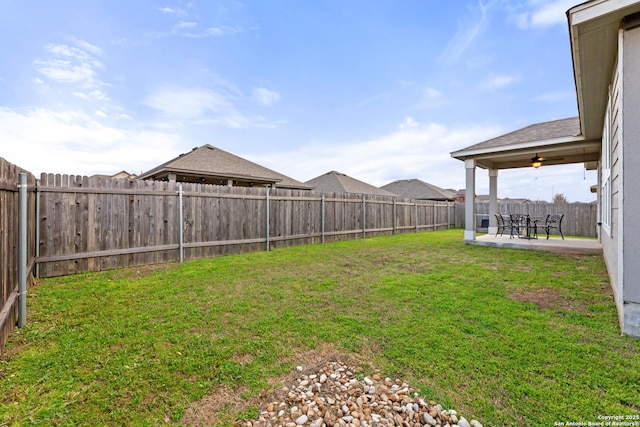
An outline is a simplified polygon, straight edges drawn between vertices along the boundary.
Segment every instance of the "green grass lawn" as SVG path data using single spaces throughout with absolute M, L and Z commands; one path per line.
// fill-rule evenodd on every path
M 640 414 L 640 341 L 621 336 L 603 257 L 591 255 L 569 257 L 547 253 L 463 245 L 461 229 L 292 248 L 167 265 L 41 280 L 28 294 L 28 327 L 15 331 L 0 362 L 0 425 L 179 425 L 189 405 L 219 390 L 228 390 L 249 401 L 274 386 L 272 381 L 305 361 L 300 358 L 329 347 L 359 362 L 364 374 L 376 368 L 386 376 L 407 380 L 425 396 L 486 425 L 552 425 L 556 422 L 597 421 L 599 416 Z M 223 406 L 218 425 L 228 425 L 257 413 L 255 406 L 239 411 Z

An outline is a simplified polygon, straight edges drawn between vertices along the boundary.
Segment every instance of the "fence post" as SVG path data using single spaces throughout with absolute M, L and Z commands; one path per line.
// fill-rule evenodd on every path
M 362 222 L 363 238 L 366 238 L 366 203 L 365 198 L 366 200 L 366 195 L 362 193 Z
M 179 258 L 181 264 L 184 260 L 184 237 L 183 232 L 184 234 L 183 211 L 183 189 L 182 184 L 179 184 L 178 189 L 178 194 L 179 198 L 178 202 L 179 206 Z
M 321 198 L 321 241 L 323 245 L 325 242 L 325 195 L 326 194 L 322 193 Z
M 19 299 L 18 316 L 18 327 L 23 328 L 26 324 L 26 308 L 27 286 L 27 178 L 26 173 L 20 173 L 18 186 L 19 192 L 19 210 L 18 214 L 19 230 L 18 255 L 18 274 L 19 284 L 18 295 Z
M 270 251 L 270 228 L 269 224 L 270 210 L 270 189 L 271 188 L 267 187 L 266 194 L 266 251 Z
M 418 230 L 418 206 L 416 201 L 414 204 L 415 223 L 415 231 L 417 234 Z

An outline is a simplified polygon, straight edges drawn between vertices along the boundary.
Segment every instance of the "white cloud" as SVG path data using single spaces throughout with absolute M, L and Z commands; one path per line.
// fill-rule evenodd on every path
M 432 100 L 440 98 L 442 96 L 442 92 L 439 91 L 439 90 L 432 88 L 428 88 L 425 90 L 425 94 L 427 98 Z
M 99 77 L 99 71 L 104 68 L 102 63 L 94 56 L 103 54 L 102 49 L 82 40 L 75 40 L 76 46 L 72 46 L 65 44 L 48 44 L 45 48 L 47 55 L 45 59 L 38 59 L 34 62 L 39 73 L 43 76 L 44 80 L 36 78 L 35 83 L 42 87 L 49 86 L 53 84 L 70 85 L 75 86 L 79 89 L 72 93 L 84 99 L 107 100 L 107 96 L 103 89 L 106 85 Z
M 163 7 L 162 8 L 158 8 L 159 11 L 165 14 L 174 14 L 184 16 L 188 14 L 183 10 L 179 8 Z
M 213 125 L 236 129 L 257 127 L 266 128 L 274 128 L 277 123 L 270 122 L 263 117 L 250 115 L 238 111 L 234 94 L 227 89 L 228 84 L 221 84 L 219 89 L 168 87 L 161 88 L 145 98 L 142 103 L 166 116 L 163 126 L 169 128 L 183 125 L 187 122 L 198 125 Z
M 178 119 L 188 119 L 199 118 L 209 113 L 216 113 L 223 114 L 233 110 L 233 105 L 224 94 L 212 90 L 200 88 L 165 87 L 156 91 L 143 100 L 143 104 L 148 106 L 168 116 Z
M 198 24 L 195 22 L 184 22 L 182 21 L 178 23 L 175 28 L 177 29 L 188 28 L 192 28 L 197 26 Z
M 264 88 L 257 88 L 253 90 L 252 96 L 252 100 L 256 103 L 265 106 L 270 106 L 274 104 L 279 101 L 280 97 L 280 93 Z
M 413 117 L 409 116 L 399 125 L 399 129 L 408 129 L 417 128 L 419 125 Z
M 488 20 L 488 10 L 489 6 L 484 4 L 482 0 L 478 0 L 478 7 L 471 10 L 473 17 L 464 19 L 474 22 L 458 22 L 458 30 L 446 46 L 444 51 L 439 58 L 446 63 L 455 63 L 463 56 L 467 49 L 486 27 Z
M 529 0 L 529 6 L 530 10 L 517 14 L 516 18 L 519 28 L 535 28 L 546 27 L 558 24 L 567 25 L 566 11 L 577 4 L 576 0 Z
M 496 89 L 508 86 L 517 82 L 520 79 L 516 76 L 504 75 L 497 75 L 493 74 L 486 79 L 480 83 L 480 88 L 489 90 Z
M 40 108 L 29 109 L 24 113 L 0 107 L 0 140 L 10 142 L 2 146 L 2 157 L 9 161 L 22 167 L 37 175 L 41 172 L 90 175 L 98 173 L 112 174 L 124 169 L 136 174 L 155 166 L 175 156 L 180 139 L 175 134 L 158 132 L 141 129 L 117 128 L 103 124 L 100 119 L 105 114 L 98 110 L 93 117 L 77 110 L 56 111 Z
M 336 170 L 376 186 L 381 186 L 398 179 L 418 178 L 442 187 L 459 189 L 465 186 L 464 163 L 449 157 L 451 152 L 501 134 L 501 129 L 494 126 L 468 125 L 453 127 L 435 123 L 421 124 L 411 117 L 407 117 L 394 132 L 360 142 L 324 143 L 318 142 L 307 145 L 295 151 L 249 157 L 254 161 L 299 180 L 305 181 L 332 170 Z

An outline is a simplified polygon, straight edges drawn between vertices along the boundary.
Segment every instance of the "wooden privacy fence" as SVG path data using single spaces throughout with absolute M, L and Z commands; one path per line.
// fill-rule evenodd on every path
M 26 312 L 19 313 L 19 304 L 25 303 L 26 291 L 32 284 L 32 274 L 35 259 L 34 255 L 35 239 L 35 177 L 22 169 L 0 158 L 0 278 L 1 282 L 0 309 L 0 352 L 3 350 L 8 337 L 21 317 L 24 322 Z M 25 222 L 25 241 L 20 242 L 20 209 L 21 205 L 25 208 L 23 215 Z M 24 204 L 20 203 L 20 173 L 24 173 L 25 180 L 27 187 L 23 187 Z M 19 285 L 22 278 L 24 280 L 22 292 Z M 20 266 L 20 261 L 23 261 L 24 272 Z
M 454 224 L 454 203 L 397 199 L 391 197 L 349 194 L 321 194 L 304 190 L 296 190 L 222 186 L 156 181 L 118 180 L 108 178 L 43 174 L 37 188 L 39 217 L 38 230 L 37 275 L 47 277 L 188 259 L 194 259 L 219 255 L 264 250 L 287 246 L 327 242 L 388 234 L 446 229 Z
M 596 203 L 580 203 L 580 202 L 561 204 L 556 204 L 544 202 L 526 202 L 498 201 L 498 213 L 503 215 L 516 214 L 527 214 L 532 217 L 541 218 L 545 218 L 549 214 L 564 214 L 562 226 L 564 235 L 572 236 L 597 237 L 598 208 Z M 483 219 L 489 220 L 489 202 L 476 202 L 476 228 L 479 229 Z M 465 203 L 456 203 L 455 210 L 456 214 L 455 227 L 464 228 L 465 208 Z

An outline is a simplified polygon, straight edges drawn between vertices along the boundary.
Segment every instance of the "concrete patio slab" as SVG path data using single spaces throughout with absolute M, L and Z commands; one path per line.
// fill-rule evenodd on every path
M 465 243 L 483 246 L 487 246 L 507 248 L 546 251 L 567 254 L 602 254 L 602 245 L 598 240 L 592 239 L 564 238 L 564 240 L 559 236 L 552 236 L 547 240 L 545 234 L 537 239 L 529 239 L 518 237 L 511 237 L 508 235 L 491 235 L 487 234 L 476 236 L 476 240 L 465 240 Z

